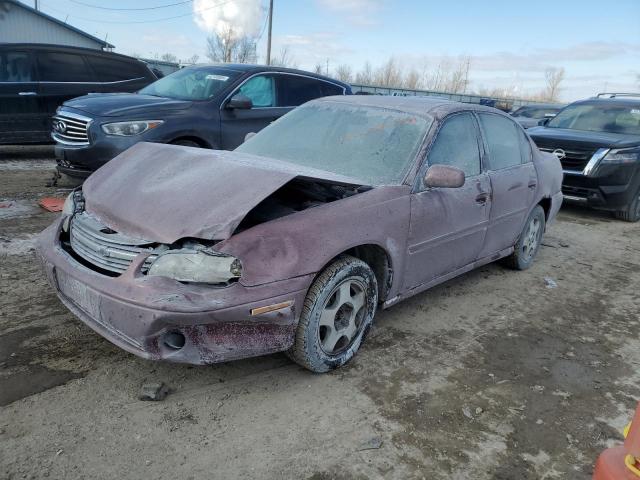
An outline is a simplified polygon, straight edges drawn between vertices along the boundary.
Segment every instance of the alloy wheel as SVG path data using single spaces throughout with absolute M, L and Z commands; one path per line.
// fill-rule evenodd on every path
M 329 296 L 323 308 L 319 322 L 319 336 L 321 349 L 328 355 L 336 355 L 349 348 L 362 329 L 363 323 L 367 310 L 367 299 L 366 288 L 362 282 L 350 277 L 335 287 Z

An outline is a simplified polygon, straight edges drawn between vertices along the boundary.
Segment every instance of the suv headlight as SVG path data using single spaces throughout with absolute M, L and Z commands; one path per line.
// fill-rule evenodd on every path
M 133 136 L 141 134 L 149 130 L 158 127 L 165 122 L 162 120 L 142 120 L 138 121 L 117 122 L 104 124 L 102 126 L 103 132 L 109 135 L 124 136 Z
M 640 160 L 640 147 L 633 147 L 635 148 L 619 149 L 611 150 L 602 160 L 603 163 L 612 164 L 626 164 L 636 162 Z
M 157 276 L 165 276 L 181 282 L 186 282 L 216 284 L 226 284 L 239 278 L 242 272 L 241 262 L 233 256 L 223 254 L 207 248 L 200 249 L 184 248 L 177 250 L 170 250 L 163 253 L 151 264 L 147 274 Z

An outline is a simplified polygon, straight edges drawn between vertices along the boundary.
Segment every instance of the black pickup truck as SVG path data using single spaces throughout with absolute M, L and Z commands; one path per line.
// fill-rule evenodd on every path
M 564 169 L 563 192 L 565 199 L 580 202 L 594 208 L 613 212 L 617 218 L 632 222 L 640 220 L 640 94 L 605 93 L 590 99 L 572 103 L 559 112 L 554 118 L 541 120 L 541 126 L 529 129 L 528 133 L 541 150 L 556 153 Z

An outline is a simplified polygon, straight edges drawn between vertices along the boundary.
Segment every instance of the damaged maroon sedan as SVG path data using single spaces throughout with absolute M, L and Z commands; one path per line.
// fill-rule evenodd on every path
M 100 169 L 68 197 L 62 217 L 40 235 L 38 249 L 50 281 L 64 304 L 90 327 L 123 349 L 145 358 L 205 364 L 282 351 L 311 371 L 324 372 L 343 364 L 356 353 L 371 326 L 376 311 L 479 266 L 500 259 L 517 269 L 528 269 L 537 254 L 545 228 L 561 206 L 561 165 L 554 155 L 540 152 L 519 125 L 496 109 L 432 99 L 357 96 L 324 98 L 302 105 L 230 152 L 145 143 L 137 144 Z

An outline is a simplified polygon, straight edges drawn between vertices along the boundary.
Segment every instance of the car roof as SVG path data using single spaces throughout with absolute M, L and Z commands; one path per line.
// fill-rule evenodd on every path
M 615 97 L 613 98 L 593 98 L 577 101 L 572 103 L 571 105 L 621 105 L 625 106 L 634 107 L 640 106 L 640 98 L 636 97 Z
M 311 102 L 328 102 L 391 109 L 413 114 L 420 115 L 428 114 L 438 119 L 440 119 L 451 113 L 459 111 L 474 111 L 498 113 L 509 118 L 509 116 L 500 110 L 495 108 L 476 104 L 472 104 L 452 101 L 436 97 L 420 96 L 394 96 L 372 95 L 351 95 L 349 96 L 335 96 L 320 98 Z
M 343 86 L 348 87 L 349 85 L 333 78 L 307 71 L 283 67 L 254 64 L 222 63 L 213 63 L 209 64 L 198 64 L 187 68 L 204 68 L 215 67 L 224 68 L 244 73 L 269 72 L 273 72 L 288 73 L 307 76 L 323 80 Z
M 533 104 L 528 104 L 518 107 L 518 109 L 523 108 L 557 108 L 559 109 L 564 107 L 565 105 L 564 104 L 544 103 L 531 103 Z
M 0 50 L 22 50 L 20 49 L 35 50 L 60 51 L 96 55 L 100 56 L 117 57 L 134 61 L 143 62 L 137 58 L 113 52 L 89 48 L 66 45 L 31 43 L 0 43 Z

